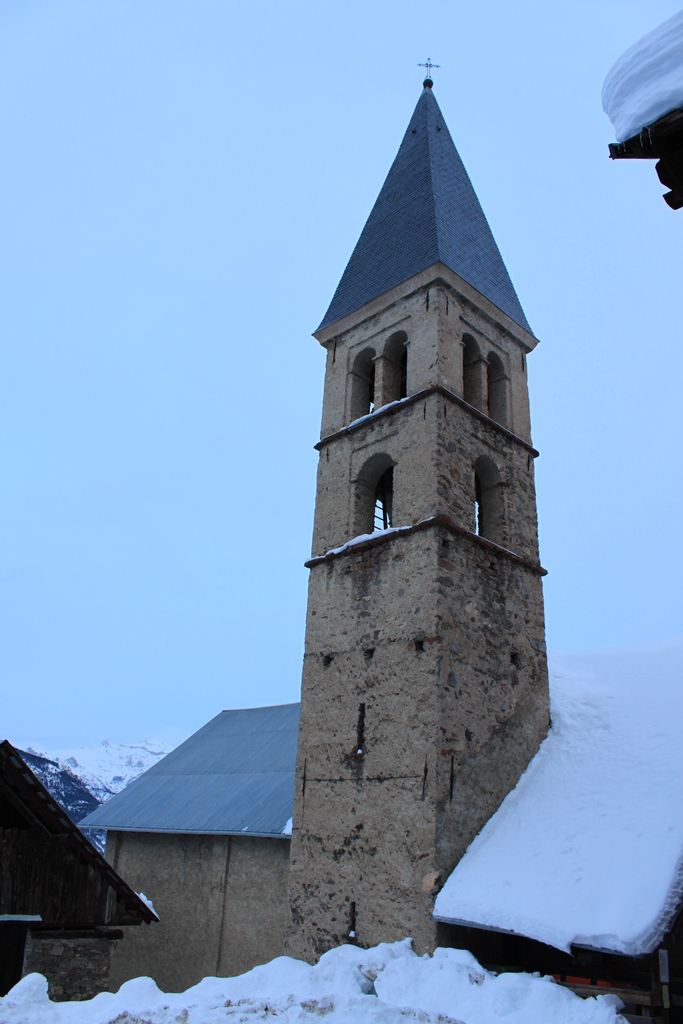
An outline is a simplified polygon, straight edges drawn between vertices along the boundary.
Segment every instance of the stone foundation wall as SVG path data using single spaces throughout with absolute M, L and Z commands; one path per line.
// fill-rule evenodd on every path
M 110 989 L 110 956 L 112 945 L 116 945 L 118 941 L 102 937 L 56 938 L 42 938 L 39 934 L 28 932 L 26 944 L 23 975 L 39 973 L 45 976 L 48 982 L 48 995 L 54 1001 L 85 1000 Z

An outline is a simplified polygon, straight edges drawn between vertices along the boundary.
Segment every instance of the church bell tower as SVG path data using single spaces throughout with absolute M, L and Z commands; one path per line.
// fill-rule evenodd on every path
M 525 360 L 536 344 L 490 229 L 427 79 L 395 160 L 316 335 L 327 356 L 308 604 L 291 852 L 287 953 L 311 960 L 334 945 L 350 941 L 366 946 L 411 935 L 418 953 L 434 948 L 437 924 L 431 920 L 434 896 L 466 849 L 529 764 L 548 728 L 548 693 L 534 479 Z

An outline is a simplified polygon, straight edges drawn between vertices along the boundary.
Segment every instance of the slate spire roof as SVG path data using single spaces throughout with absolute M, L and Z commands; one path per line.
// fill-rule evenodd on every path
M 349 261 L 319 330 L 339 320 L 381 294 L 437 262 L 442 262 L 526 330 L 530 329 L 488 223 L 428 81 L 424 87 L 396 157 Z

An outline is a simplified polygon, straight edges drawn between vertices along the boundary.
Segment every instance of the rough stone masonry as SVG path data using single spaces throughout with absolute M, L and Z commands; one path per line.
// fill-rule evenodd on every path
M 473 839 L 519 779 L 547 731 L 549 710 L 542 588 L 526 372 L 526 358 L 536 344 L 481 208 L 427 81 L 399 152 L 316 337 L 327 350 L 327 359 L 306 632 L 290 867 L 287 953 L 311 960 L 340 941 L 370 945 L 411 935 L 418 953 L 435 948 L 437 924 L 431 920 L 434 896 Z

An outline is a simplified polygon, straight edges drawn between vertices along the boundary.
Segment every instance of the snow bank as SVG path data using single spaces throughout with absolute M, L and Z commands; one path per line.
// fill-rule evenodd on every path
M 683 639 L 652 645 L 551 656 L 551 730 L 523 777 L 471 845 L 437 897 L 434 916 L 445 921 L 460 921 L 518 933 L 566 950 L 573 942 L 638 956 L 655 948 L 671 919 L 682 893 L 683 823 Z
M 617 141 L 623 142 L 673 109 L 683 106 L 683 9 L 649 33 L 627 50 L 610 69 L 603 86 L 602 99 L 603 108 L 614 126 Z
M 325 954 L 315 966 L 283 956 L 232 979 L 207 978 L 182 994 L 164 994 L 149 977 L 126 982 L 117 994 L 103 993 L 88 1001 L 53 1003 L 47 998 L 47 983 L 40 974 L 27 975 L 0 1003 L 1 1024 L 111 1024 L 115 1021 L 142 1021 L 146 1024 L 223 1024 L 258 1021 L 279 1017 L 288 1024 L 326 1020 L 326 1024 L 500 1024 L 501 1017 L 508 1024 L 617 1024 L 617 1009 L 622 1005 L 616 997 L 604 996 L 583 1000 L 550 979 L 526 974 L 503 974 L 496 977 L 482 968 L 468 951 L 437 949 L 433 957 L 416 957 L 408 940 L 364 950 L 346 944 Z

